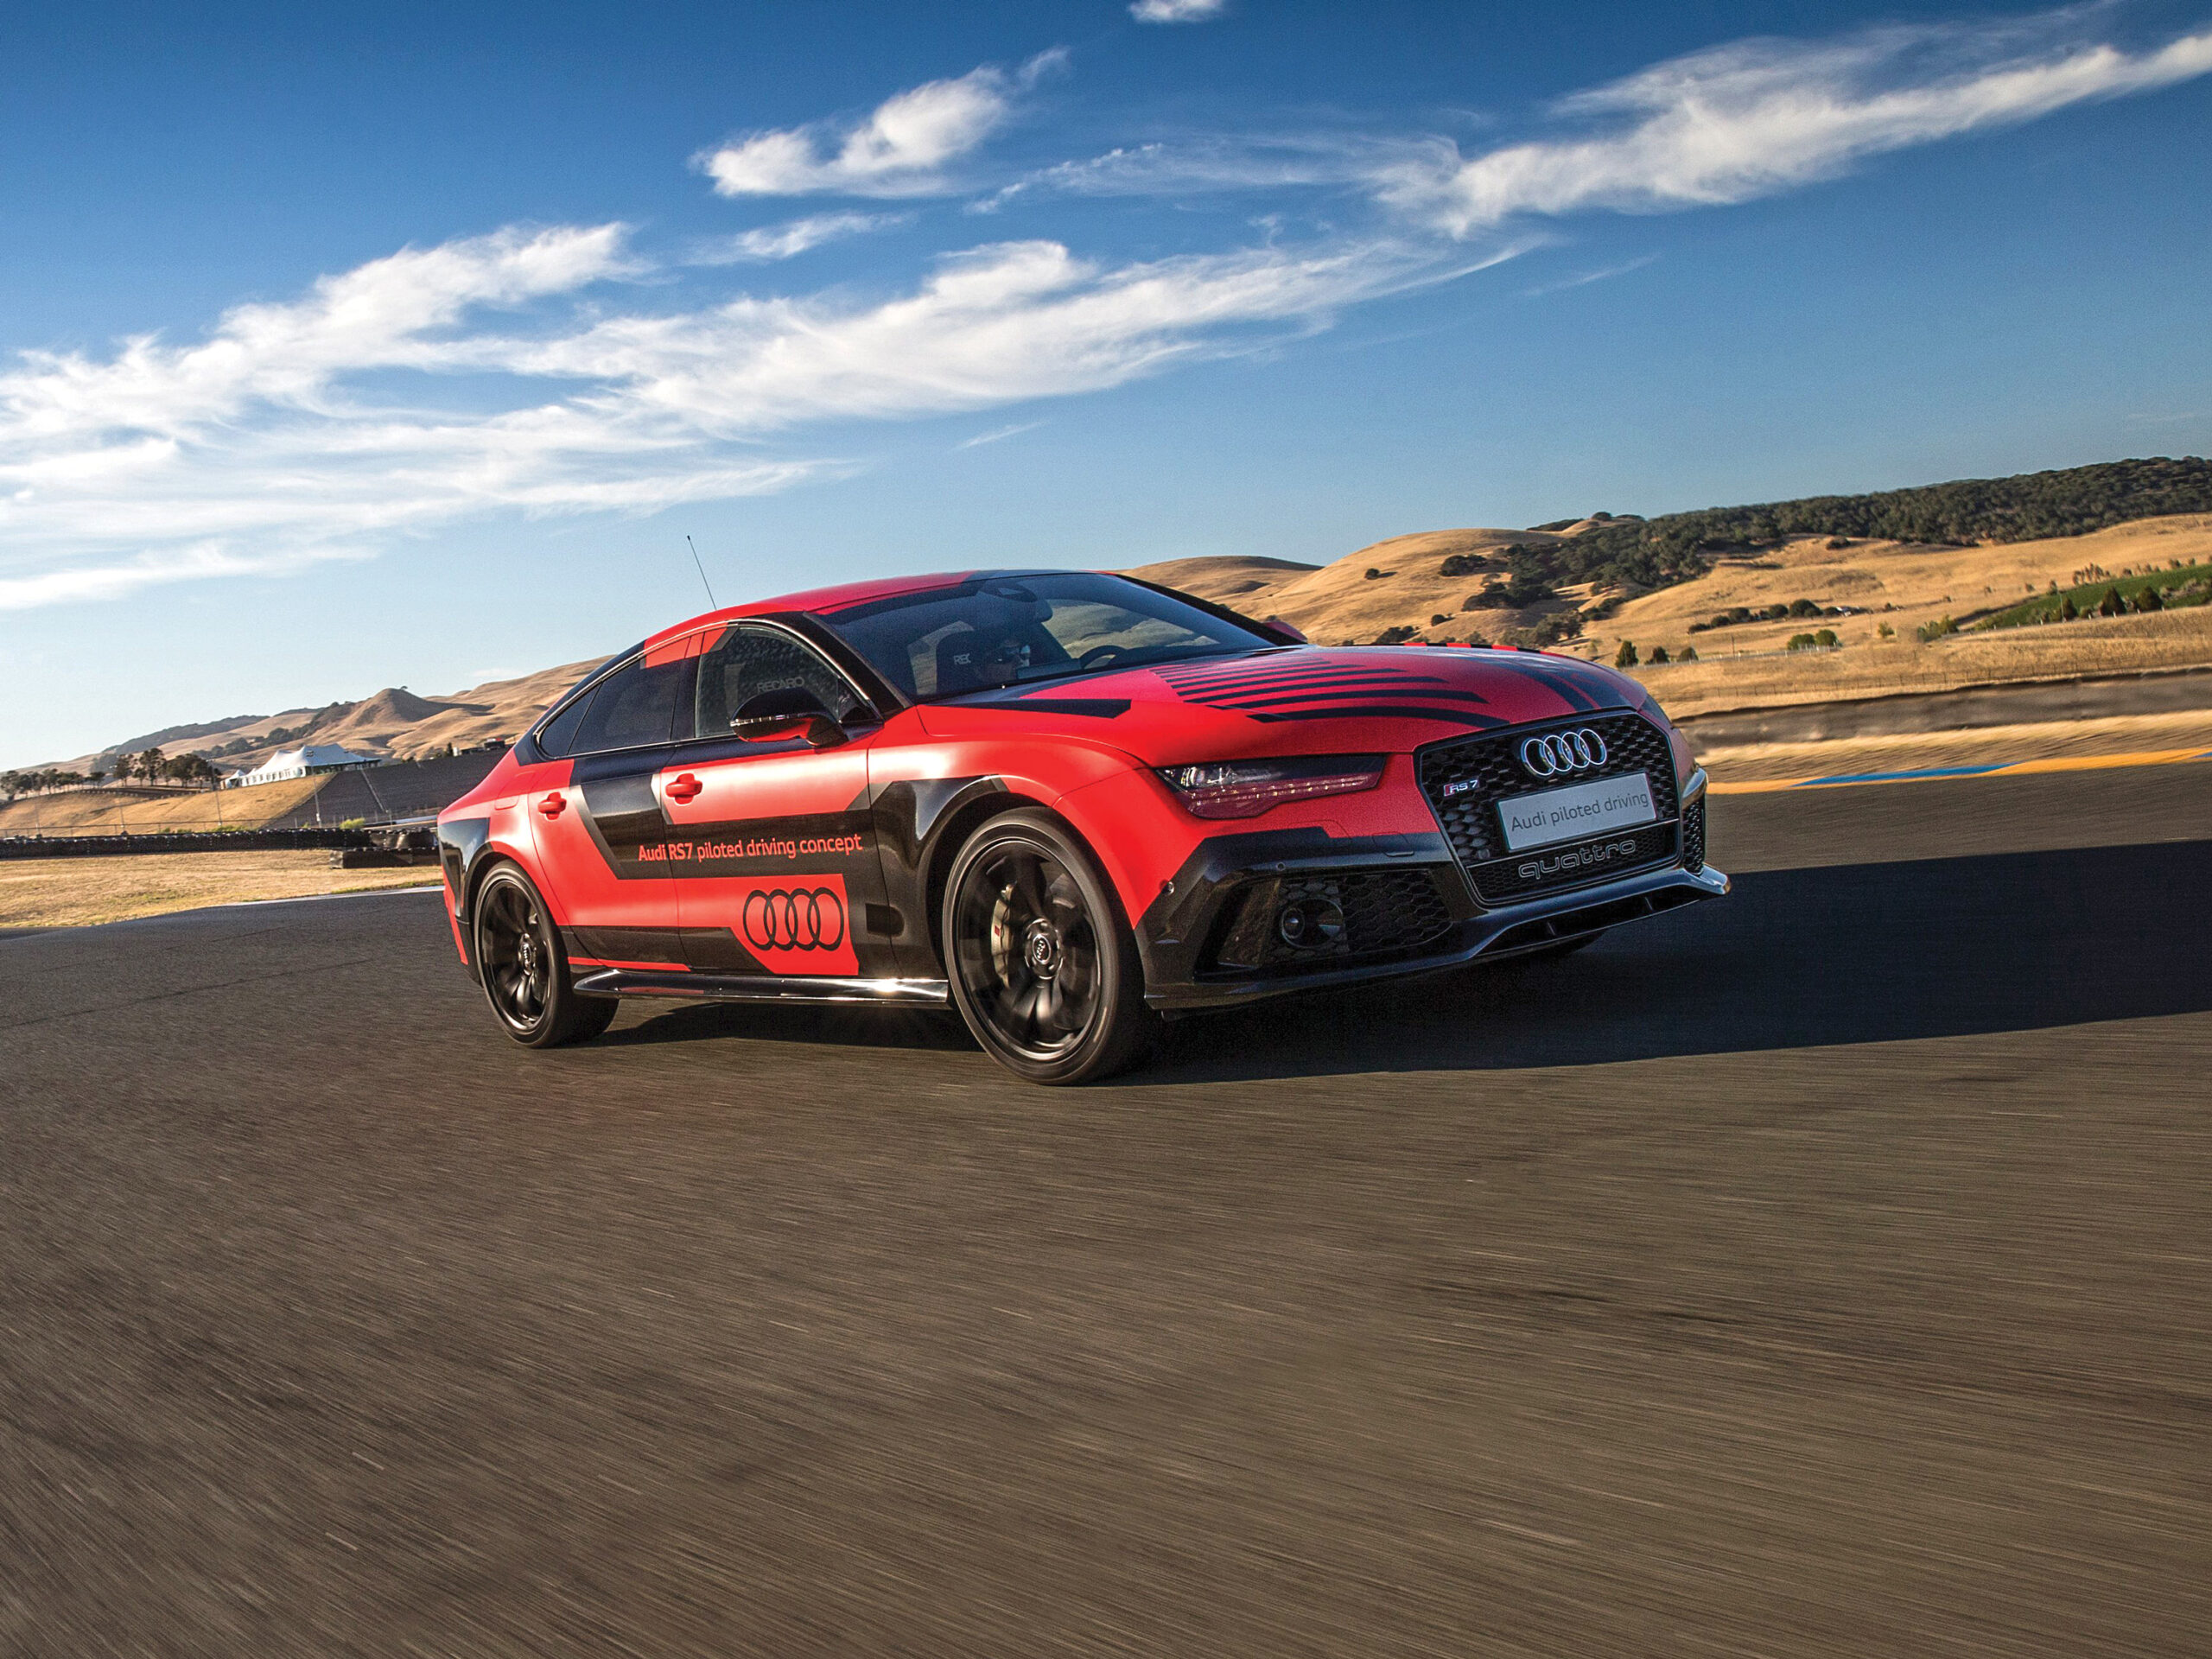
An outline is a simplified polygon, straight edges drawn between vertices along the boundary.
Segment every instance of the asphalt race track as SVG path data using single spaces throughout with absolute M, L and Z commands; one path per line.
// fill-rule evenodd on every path
M 2212 1632 L 2212 765 L 1727 798 L 1715 804 L 1713 858 L 1740 878 L 1732 899 L 1640 925 L 1573 957 L 1184 1025 L 1164 1065 L 1113 1087 L 1053 1093 L 1014 1084 L 934 1018 L 632 1006 L 596 1046 L 532 1056 L 494 1034 L 427 895 L 276 905 L 0 939 L 0 1642 L 6 1654 L 2203 1654 Z

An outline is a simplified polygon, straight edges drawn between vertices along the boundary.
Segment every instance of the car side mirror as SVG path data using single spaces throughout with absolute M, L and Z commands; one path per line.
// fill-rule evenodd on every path
M 732 732 L 742 741 L 766 741 L 799 736 L 816 749 L 834 747 L 848 741 L 848 734 L 814 693 L 803 686 L 788 686 L 761 692 L 747 700 L 731 719 Z

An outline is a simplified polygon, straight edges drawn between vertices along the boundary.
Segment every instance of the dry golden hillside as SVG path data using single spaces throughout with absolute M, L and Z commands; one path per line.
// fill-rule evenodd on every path
M 1313 572 L 1321 567 L 1285 560 L 1252 556 L 1221 556 L 1183 558 L 1131 569 L 1128 575 L 1234 608 L 1246 609 L 1255 594 L 1263 598 L 1268 592 L 1302 574 Z
M 123 788 L 64 791 L 24 797 L 0 805 L 0 836 L 132 835 L 258 828 L 275 821 L 311 799 L 326 780 L 316 776 L 226 791 L 157 791 Z
M 1624 639 L 1636 643 L 1643 663 L 1637 671 L 1677 713 L 1819 701 L 2022 679 L 2066 677 L 2212 664 L 2212 607 L 2080 620 L 2058 626 L 1955 634 L 1923 645 L 1916 630 L 1945 615 L 1967 623 L 2094 569 L 2113 575 L 2212 559 L 2212 514 L 2139 520 L 2088 536 L 2005 544 L 1943 547 L 1809 538 L 1719 563 L 1707 576 L 1633 599 L 1558 648 L 1611 663 Z M 1565 588 L 1557 601 L 1518 610 L 1461 608 L 1469 594 L 1503 580 L 1502 548 L 1559 540 L 1587 527 L 1580 523 L 1557 532 L 1468 529 L 1390 537 L 1319 569 L 1268 576 L 1247 560 L 1185 560 L 1134 572 L 1260 614 L 1276 613 L 1325 644 L 1373 640 L 1387 630 L 1406 627 L 1419 639 L 1500 639 L 1592 599 L 1586 588 Z M 1757 609 L 1800 600 L 1853 613 L 1750 623 L 1691 633 L 1690 626 L 1739 606 Z M 1824 626 L 1838 633 L 1840 650 L 1788 652 L 1788 639 Z M 1484 562 L 1474 575 L 1442 575 L 1443 561 L 1454 555 Z M 1651 667 L 1648 658 L 1659 645 L 1673 658 L 1692 645 L 1700 661 Z
M 444 753 L 451 747 L 471 748 L 493 740 L 510 741 L 567 690 L 605 659 L 590 659 L 435 697 L 418 696 L 403 688 L 386 688 L 356 703 L 335 705 L 326 711 L 296 709 L 236 724 L 210 735 L 165 746 L 166 753 L 212 753 L 222 747 L 219 764 L 226 769 L 248 770 L 284 747 L 307 743 L 335 745 L 370 757 L 404 760 Z M 111 763 L 96 753 L 59 764 L 79 773 Z M 229 748 L 241 739 L 252 740 L 244 748 Z
M 1255 558 L 1189 559 L 1137 569 L 1128 574 L 1193 593 L 1255 615 L 1278 614 L 1320 644 L 1371 643 L 1388 630 L 1410 627 L 1415 639 L 1465 640 L 1473 636 L 1493 641 L 1553 612 L 1573 608 L 1577 590 L 1569 589 L 1560 600 L 1525 609 L 1466 609 L 1470 597 L 1506 579 L 1505 549 L 1516 544 L 1535 546 L 1555 543 L 1574 533 L 1579 525 L 1560 532 L 1469 528 L 1409 534 L 1385 539 L 1319 568 Z M 1442 574 L 1446 559 L 1454 561 L 1455 575 Z

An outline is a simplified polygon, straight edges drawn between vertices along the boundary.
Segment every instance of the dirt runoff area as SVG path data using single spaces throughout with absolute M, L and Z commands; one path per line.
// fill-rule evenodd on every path
M 434 868 L 418 867 L 379 870 L 336 869 L 327 850 L 168 854 L 29 859 L 0 861 L 0 929 L 89 925 L 216 905 L 431 885 L 439 879 Z

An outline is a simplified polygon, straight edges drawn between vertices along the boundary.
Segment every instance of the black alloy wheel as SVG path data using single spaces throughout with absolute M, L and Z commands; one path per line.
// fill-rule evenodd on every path
M 1158 1016 L 1142 1001 L 1142 973 L 1133 933 L 1086 849 L 1066 830 L 1042 812 L 1019 811 L 988 822 L 962 849 L 947 881 L 942 921 L 949 981 L 957 1006 L 975 1038 L 1000 1063 L 1029 1081 L 1058 1085 L 1096 1080 L 1125 1068 L 1144 1054 L 1158 1033 Z
M 474 956 L 480 980 L 499 1026 L 517 1041 L 533 1047 L 549 1047 L 597 1036 L 613 1020 L 618 1000 L 581 995 L 575 991 L 557 932 L 538 894 L 519 868 L 503 864 L 487 874 L 476 893 L 474 923 Z

